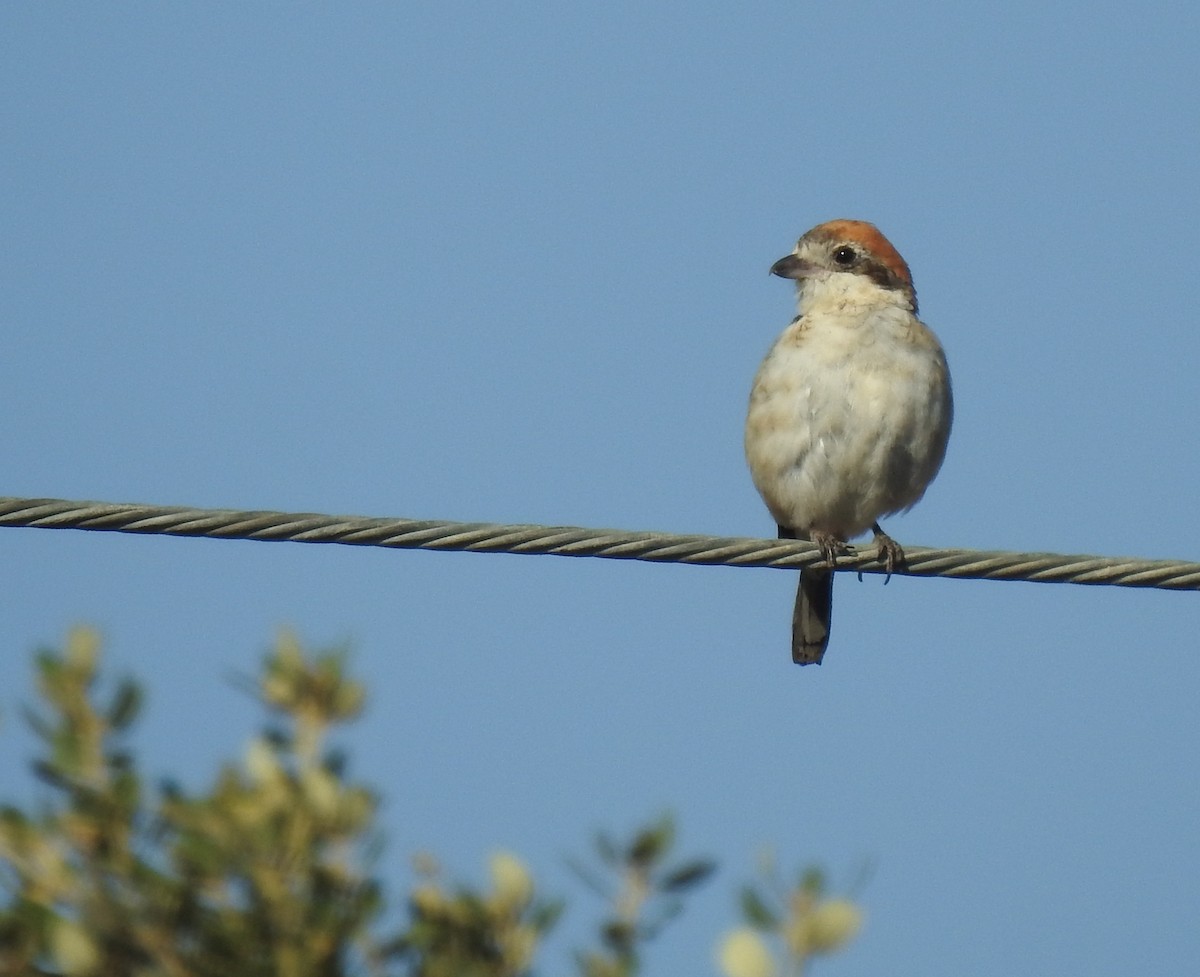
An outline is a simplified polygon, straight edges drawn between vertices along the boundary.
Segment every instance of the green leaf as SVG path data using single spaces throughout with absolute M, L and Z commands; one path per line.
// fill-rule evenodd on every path
M 348 764 L 348 758 L 344 750 L 339 748 L 333 748 L 328 751 L 325 756 L 323 762 L 326 770 L 334 776 L 340 779 L 345 777 Z
M 679 892 L 695 886 L 707 880 L 717 868 L 715 862 L 705 859 L 698 859 L 673 870 L 660 882 L 659 887 L 663 892 Z
M 667 814 L 656 824 L 640 832 L 629 847 L 627 858 L 629 864 L 639 867 L 646 867 L 652 865 L 663 857 L 673 844 L 675 832 L 673 819 Z
M 35 760 L 31 765 L 34 772 L 37 777 L 51 786 L 63 789 L 69 789 L 74 786 L 73 781 L 59 770 L 57 766 L 43 760 Z
M 6 804 L 0 808 L 0 829 L 18 832 L 26 830 L 31 820 L 16 807 Z
M 617 847 L 610 836 L 599 830 L 594 837 L 594 845 L 602 861 L 611 867 L 616 867 L 620 862 L 620 855 Z
M 264 741 L 278 750 L 285 750 L 291 747 L 291 738 L 287 732 L 280 727 L 272 725 L 265 728 L 261 734 Z
M 63 660 L 56 651 L 44 648 L 38 650 L 35 656 L 35 666 L 41 680 L 49 685 L 56 683 L 60 678 L 63 672 Z
M 596 874 L 575 859 L 567 858 L 566 863 L 567 867 L 590 889 L 603 899 L 607 900 L 611 899 L 611 886 L 607 884 Z
M 619 954 L 627 954 L 631 952 L 636 940 L 636 931 L 630 924 L 617 920 L 612 920 L 603 925 L 601 932 L 601 936 L 604 944 Z
M 112 728 L 119 731 L 128 727 L 137 716 L 140 711 L 143 699 L 142 691 L 138 685 L 131 680 L 127 679 L 122 681 L 115 694 L 114 699 L 108 711 L 108 721 Z
M 824 892 L 826 885 L 826 879 L 824 871 L 816 866 L 809 866 L 803 871 L 800 881 L 800 888 L 805 892 L 814 896 L 819 896 Z
M 756 889 L 747 885 L 742 888 L 740 895 L 740 905 L 743 916 L 750 925 L 762 930 L 772 930 L 778 927 L 780 923 L 778 916 L 769 908 Z
M 39 739 L 47 743 L 51 742 L 55 735 L 55 727 L 49 722 L 33 710 L 27 706 L 22 706 L 23 717 L 26 723 Z
M 561 900 L 554 900 L 541 903 L 534 907 L 530 916 L 530 922 L 539 933 L 546 933 L 555 925 L 565 910 L 565 902 Z

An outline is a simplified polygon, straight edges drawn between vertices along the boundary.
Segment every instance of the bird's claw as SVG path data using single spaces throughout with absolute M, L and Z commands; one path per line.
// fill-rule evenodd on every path
M 874 540 L 878 550 L 877 559 L 884 564 L 885 571 L 885 586 L 897 567 L 903 567 L 905 563 L 905 556 L 902 547 L 876 524 L 873 528 L 874 532 Z
M 811 534 L 811 540 L 819 549 L 827 565 L 831 568 L 835 568 L 837 556 L 841 554 L 853 554 L 853 548 L 843 540 L 832 534 L 814 530 Z

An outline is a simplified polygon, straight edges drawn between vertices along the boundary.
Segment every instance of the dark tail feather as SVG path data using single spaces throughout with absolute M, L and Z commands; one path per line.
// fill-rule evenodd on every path
M 829 641 L 832 601 L 833 572 L 817 568 L 808 568 L 801 571 L 793 619 L 792 653 L 794 662 L 798 664 L 820 664 Z

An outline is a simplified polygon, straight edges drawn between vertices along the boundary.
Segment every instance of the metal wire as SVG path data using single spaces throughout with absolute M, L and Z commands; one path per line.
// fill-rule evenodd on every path
M 818 547 L 804 541 L 602 530 L 579 528 L 357 517 L 270 511 L 249 511 L 0 497 L 0 526 L 52 529 L 71 529 L 176 536 L 374 546 L 391 548 L 593 557 L 684 564 L 795 569 L 822 561 Z M 1200 563 L 1091 556 L 913 547 L 905 547 L 906 565 L 895 573 L 912 576 L 1067 583 L 1200 591 Z M 837 569 L 882 574 L 873 544 L 838 558 Z

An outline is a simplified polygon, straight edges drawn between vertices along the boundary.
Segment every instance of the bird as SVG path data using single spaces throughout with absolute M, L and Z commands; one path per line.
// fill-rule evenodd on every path
M 901 255 L 873 223 L 840 218 L 817 225 L 800 237 L 793 251 L 770 266 L 771 274 L 796 282 L 798 314 L 773 344 L 754 376 L 746 419 L 744 449 L 752 480 L 777 525 L 779 538 L 809 540 L 819 547 L 823 561 L 801 570 L 793 618 L 792 654 L 795 664 L 820 664 L 829 642 L 834 568 L 838 554 L 852 551 L 848 541 L 871 530 L 888 576 L 904 563 L 903 549 L 880 528 L 880 518 L 909 510 L 922 498 L 944 461 L 953 419 L 953 398 L 948 364 L 940 341 L 921 320 L 910 269 Z

